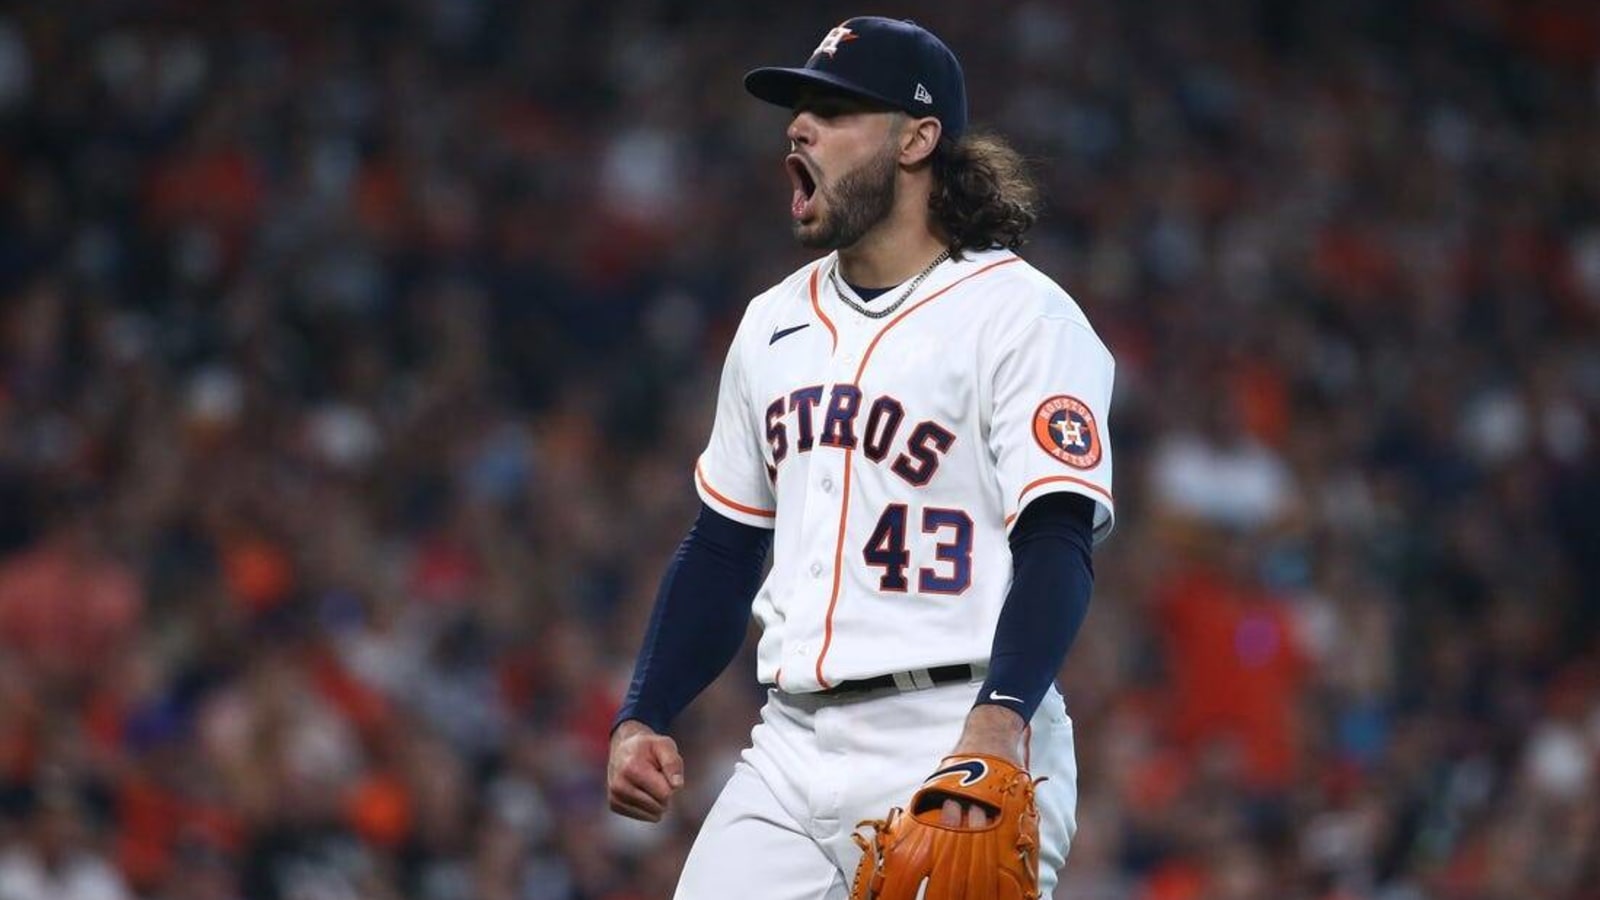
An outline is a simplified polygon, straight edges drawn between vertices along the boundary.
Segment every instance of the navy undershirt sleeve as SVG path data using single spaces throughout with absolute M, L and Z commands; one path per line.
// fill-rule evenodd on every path
M 739 650 L 747 630 L 753 597 L 760 585 L 763 567 L 772 539 L 772 531 L 736 522 L 702 504 L 697 520 L 671 560 L 662 579 L 625 701 L 612 726 L 634 718 L 659 733 L 665 733 L 676 716 L 727 667 Z
M 1030 719 L 1053 681 L 1087 613 L 1093 584 L 1092 533 L 1095 502 L 1085 496 L 1056 492 L 1034 501 L 1025 508 L 1009 537 L 1013 560 L 1013 581 L 997 623 L 987 677 L 976 703 L 1001 705 L 1018 713 L 1025 721 Z

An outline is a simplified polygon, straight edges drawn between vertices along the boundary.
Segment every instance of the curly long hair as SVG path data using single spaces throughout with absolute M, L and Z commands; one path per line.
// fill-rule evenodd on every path
M 970 133 L 957 140 L 941 140 L 931 157 L 934 185 L 930 198 L 930 216 L 950 243 L 953 257 L 959 259 L 962 251 L 998 248 L 1017 249 L 1025 242 L 1025 234 L 1038 219 L 1038 190 L 1021 155 L 1000 137 L 986 133 Z

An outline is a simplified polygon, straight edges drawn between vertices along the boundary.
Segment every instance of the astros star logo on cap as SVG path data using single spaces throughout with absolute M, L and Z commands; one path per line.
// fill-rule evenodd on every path
M 857 35 L 848 27 L 843 24 L 831 29 L 811 55 L 814 57 L 820 54 L 826 54 L 830 58 L 834 56 L 842 42 L 857 40 Z

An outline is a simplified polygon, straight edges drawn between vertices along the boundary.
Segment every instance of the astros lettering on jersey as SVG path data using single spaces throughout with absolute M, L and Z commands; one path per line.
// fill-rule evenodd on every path
M 892 315 L 876 320 L 839 301 L 826 276 L 836 254 L 804 267 L 751 301 L 725 360 L 712 436 L 697 465 L 696 482 L 703 502 L 735 521 L 775 529 L 774 564 L 752 607 L 763 629 L 758 651 L 758 678 L 792 693 L 812 692 L 848 680 L 954 664 L 986 662 L 1012 573 L 1007 532 L 1026 503 L 1051 492 L 1076 492 L 1096 501 L 1095 540 L 1103 539 L 1113 525 L 1112 460 L 1106 425 L 1115 362 L 1076 303 L 1058 285 L 1008 250 L 987 250 L 939 266 Z

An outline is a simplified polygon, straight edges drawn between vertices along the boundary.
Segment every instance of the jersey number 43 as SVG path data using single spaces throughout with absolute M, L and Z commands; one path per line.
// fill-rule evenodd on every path
M 917 589 L 919 593 L 960 594 L 969 587 L 971 580 L 973 537 L 973 521 L 967 513 L 958 509 L 926 507 L 921 510 L 922 533 L 949 536 L 949 540 L 941 540 L 935 547 L 935 557 L 942 565 L 938 568 L 923 566 L 917 570 Z M 911 563 L 906 537 L 909 512 L 907 504 L 888 504 L 862 550 L 865 564 L 883 569 L 880 584 L 880 591 L 904 593 L 909 589 L 908 569 Z

